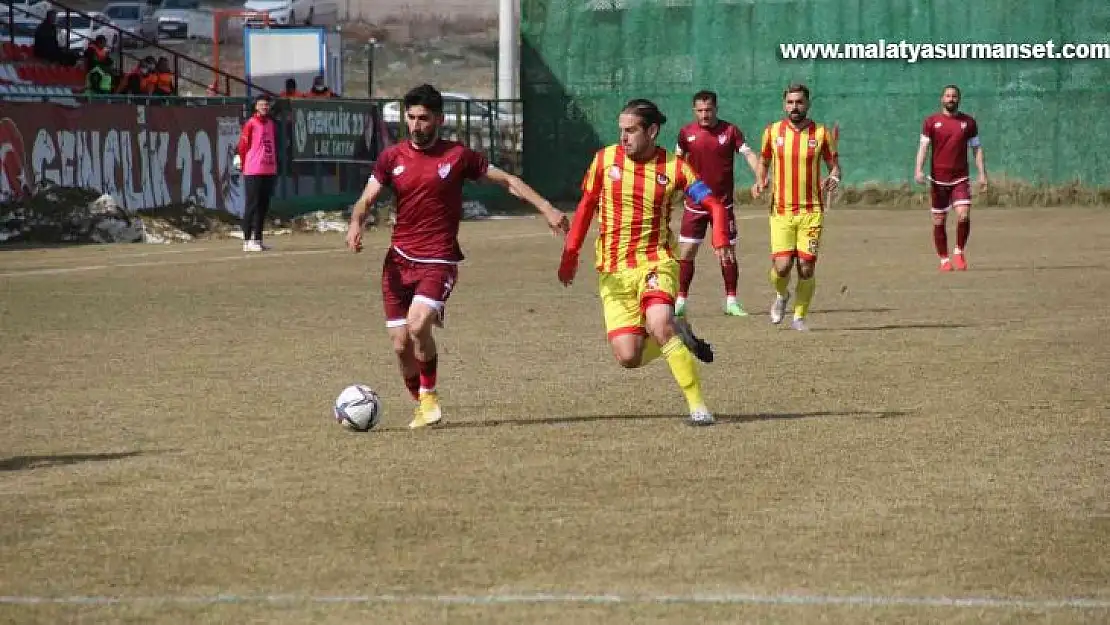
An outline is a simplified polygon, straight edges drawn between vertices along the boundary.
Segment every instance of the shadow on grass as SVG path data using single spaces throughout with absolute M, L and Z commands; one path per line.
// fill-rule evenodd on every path
M 504 427 L 571 425 L 598 422 L 610 422 L 667 421 L 684 422 L 687 415 L 681 414 L 609 414 L 607 415 L 583 415 L 526 419 L 484 419 L 472 421 L 446 421 L 430 430 L 442 430 L 478 429 Z M 898 410 L 885 411 L 858 410 L 854 411 L 819 411 L 788 413 L 765 413 L 721 414 L 715 415 L 718 426 L 743 424 L 755 422 L 838 417 L 865 417 L 883 419 L 909 416 L 914 411 Z M 401 432 L 410 431 L 404 426 L 391 426 L 373 430 L 374 433 Z
M 141 451 L 130 451 L 126 452 L 68 454 L 16 456 L 0 459 L 0 471 L 14 471 L 29 470 L 59 466 L 65 466 L 90 462 L 98 462 L 122 460 L 150 453 Z
M 889 324 L 870 326 L 846 327 L 828 327 L 810 328 L 810 331 L 819 332 L 874 331 L 897 330 L 922 329 L 954 329 L 975 327 L 979 324 L 939 323 L 903 323 L 901 324 Z

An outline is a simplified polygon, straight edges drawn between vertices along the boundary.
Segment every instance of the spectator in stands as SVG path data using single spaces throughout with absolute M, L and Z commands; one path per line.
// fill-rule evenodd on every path
M 155 95 L 166 96 L 171 96 L 175 94 L 174 76 L 167 57 L 162 56 L 158 58 L 153 74 L 154 78 L 154 84 L 153 91 Z
M 104 95 L 111 94 L 113 90 L 113 76 L 111 71 L 112 59 L 106 58 L 102 61 L 96 62 L 86 74 L 86 92 L 90 94 Z
M 294 78 L 288 78 L 285 82 L 285 89 L 278 96 L 282 98 L 298 98 L 305 97 L 303 93 L 298 91 L 296 81 Z
M 314 78 L 312 89 L 304 96 L 306 97 L 325 98 L 338 97 L 338 95 L 332 92 L 326 83 L 326 79 L 323 75 L 319 75 Z
M 62 48 L 58 41 L 58 31 L 56 22 L 57 10 L 48 10 L 45 17 L 35 31 L 33 45 L 33 53 L 35 57 L 50 62 L 70 66 L 76 65 L 77 56 L 70 51 Z
M 124 95 L 150 95 L 153 93 L 154 83 L 152 72 L 155 66 L 155 60 L 153 56 L 147 56 L 134 68 L 124 76 L 120 82 L 117 93 Z
M 98 35 L 87 47 L 84 56 L 86 71 L 90 72 L 96 65 L 110 64 L 109 51 L 106 36 L 102 35 Z

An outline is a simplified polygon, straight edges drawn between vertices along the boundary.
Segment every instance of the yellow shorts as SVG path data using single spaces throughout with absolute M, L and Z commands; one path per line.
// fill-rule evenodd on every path
M 673 305 L 677 293 L 679 266 L 676 260 L 666 260 L 635 268 L 599 274 L 599 287 L 608 339 L 624 334 L 645 334 L 645 311 L 651 305 L 660 303 Z
M 770 229 L 771 253 L 772 257 L 791 257 L 795 256 L 807 260 L 815 260 L 818 254 L 821 235 L 823 227 L 823 213 L 816 212 L 793 215 L 780 215 L 772 212 L 769 219 Z

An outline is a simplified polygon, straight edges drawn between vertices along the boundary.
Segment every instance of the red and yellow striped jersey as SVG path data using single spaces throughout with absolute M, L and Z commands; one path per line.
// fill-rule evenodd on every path
M 824 126 L 809 119 L 800 129 L 795 129 L 789 121 L 785 119 L 769 124 L 762 133 L 762 159 L 772 161 L 773 177 L 771 182 L 772 196 L 771 210 L 780 214 L 791 214 L 823 212 L 824 208 L 821 186 L 821 159 L 830 162 L 837 156 L 837 147 L 834 135 Z
M 675 259 L 676 240 L 670 224 L 672 202 L 676 193 L 689 192 L 699 182 L 693 170 L 683 159 L 657 147 L 654 157 L 642 163 L 627 157 L 621 145 L 610 145 L 596 153 L 582 183 L 582 190 L 586 198 L 595 198 L 599 216 L 599 233 L 596 244 L 596 267 L 601 272 L 613 272 L 662 260 Z M 586 234 L 578 228 L 572 231 L 568 247 L 577 249 Z M 593 220 L 591 211 L 584 219 Z M 575 222 L 581 222 L 580 216 L 576 214 Z M 589 220 L 583 224 L 588 229 Z

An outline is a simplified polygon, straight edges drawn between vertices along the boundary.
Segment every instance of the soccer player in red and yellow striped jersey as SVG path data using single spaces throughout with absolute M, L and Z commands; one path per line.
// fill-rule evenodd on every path
M 761 161 L 753 194 L 758 197 L 770 182 L 772 190 L 770 214 L 770 232 L 772 259 L 771 280 L 776 292 L 776 299 L 770 311 L 770 322 L 777 324 L 783 320 L 790 295 L 789 290 L 790 274 L 796 259 L 798 278 L 792 328 L 806 331 L 805 319 L 815 290 L 815 268 L 822 229 L 825 206 L 824 193 L 836 191 L 840 171 L 835 133 L 807 118 L 811 94 L 804 84 L 792 84 L 784 91 L 784 108 L 788 117 L 766 126 L 762 136 Z M 821 160 L 830 168 L 828 176 L 821 179 Z M 768 180 L 768 166 L 773 163 L 773 180 Z
M 670 227 L 672 199 L 681 192 L 713 214 L 713 246 L 722 261 L 734 262 L 727 226 L 727 209 L 681 158 L 669 153 L 655 143 L 666 118 L 652 101 L 638 99 L 629 101 L 619 116 L 620 142 L 597 151 L 582 184 L 583 193 L 565 243 L 558 274 L 564 286 L 572 282 L 578 267 L 578 256 L 595 213 L 599 213 L 599 233 L 596 244 L 596 264 L 608 338 L 616 359 L 626 368 L 637 368 L 663 355 L 687 401 L 692 425 L 709 425 L 715 422 L 703 399 L 695 357 L 707 363 L 714 359 L 711 346 L 694 335 L 688 323 L 673 314 L 679 276 L 675 237 Z

